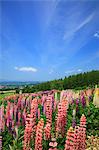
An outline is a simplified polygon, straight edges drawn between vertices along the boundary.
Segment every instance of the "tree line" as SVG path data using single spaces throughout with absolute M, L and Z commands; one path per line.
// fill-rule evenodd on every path
M 99 70 L 93 70 L 93 71 L 81 73 L 75 75 L 71 75 L 67 77 L 65 75 L 65 77 L 63 80 L 62 78 L 57 80 L 53 80 L 51 81 L 45 82 L 35 85 L 31 86 L 33 87 L 28 86 L 24 87 L 22 91 L 24 93 L 31 93 L 41 91 L 51 90 L 54 89 L 58 90 L 73 89 L 84 89 L 88 87 L 94 87 L 96 84 L 99 85 Z

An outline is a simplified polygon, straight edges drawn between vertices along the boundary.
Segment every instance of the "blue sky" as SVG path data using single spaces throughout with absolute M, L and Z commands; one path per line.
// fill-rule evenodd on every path
M 70 75 L 70 74 L 74 74 L 95 69 L 99 69 L 99 0 L 33 0 L 29 1 L 27 0 L 23 1 L 15 0 L 9 1 L 11 0 L 2 0 L 0 3 L 1 10 L 0 8 L 0 69 L 1 67 L 0 79 L 8 80 L 12 80 L 31 81 L 29 80 L 38 81 L 43 81 L 55 79 Z

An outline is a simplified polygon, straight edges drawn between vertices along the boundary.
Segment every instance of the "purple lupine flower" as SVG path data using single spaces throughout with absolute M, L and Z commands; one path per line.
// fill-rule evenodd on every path
M 72 104 L 74 104 L 74 99 L 72 99 Z
M 8 129 L 11 134 L 12 132 L 12 121 L 10 119 L 9 124 L 9 125 Z
M 75 128 L 76 124 L 76 120 L 77 119 L 73 118 L 72 123 L 72 127 Z
M 79 99 L 76 99 L 76 105 L 80 104 L 79 103 Z
M 89 96 L 89 101 L 92 101 L 92 96 Z
M 78 104 L 76 107 L 76 112 L 78 112 L 79 111 Z
M 86 104 L 86 100 L 84 96 L 82 98 L 81 97 L 82 105 L 84 108 Z
M 78 109 L 79 99 L 77 97 L 76 102 L 76 112 L 78 112 L 79 108 Z

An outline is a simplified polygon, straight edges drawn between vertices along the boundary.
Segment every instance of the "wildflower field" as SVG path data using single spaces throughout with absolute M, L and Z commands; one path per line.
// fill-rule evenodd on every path
M 16 95 L 7 96 L 0 101 L 0 150 L 86 150 L 84 149 L 93 150 L 99 150 L 99 93 L 99 87 L 94 89 L 90 89 L 77 91 L 71 90 L 60 91 L 54 90 L 35 93 L 15 94 Z

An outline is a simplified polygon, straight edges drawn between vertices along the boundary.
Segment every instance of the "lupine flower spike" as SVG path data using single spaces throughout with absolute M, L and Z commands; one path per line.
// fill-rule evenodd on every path
M 43 121 L 42 117 L 38 123 L 36 131 L 35 145 L 35 150 L 42 150 L 42 141 L 43 131 L 44 123 L 44 119 Z
M 74 145 L 73 141 L 74 143 L 74 132 L 72 127 L 70 127 L 67 133 L 66 141 L 65 145 L 65 149 L 63 150 L 74 150 L 73 143 Z
M 80 139 L 80 143 L 79 150 L 85 150 L 86 146 L 86 116 L 85 118 L 84 113 L 81 117 L 80 122 L 79 132 L 81 133 L 79 133 Z

